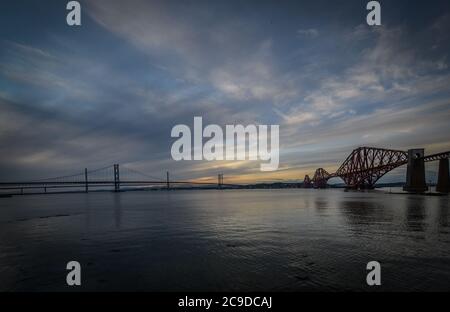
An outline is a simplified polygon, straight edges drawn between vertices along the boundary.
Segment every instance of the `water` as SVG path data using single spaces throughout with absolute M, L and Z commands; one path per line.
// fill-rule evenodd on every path
M 345 192 L 341 190 L 290 190 L 161 191 L 18 196 L 11 198 L 0 198 L 0 291 L 72 291 L 66 284 L 66 263 L 72 260 L 80 261 L 82 268 L 82 286 L 74 290 L 98 291 L 230 291 L 375 290 L 366 285 L 366 263 L 375 259 L 382 264 L 382 285 L 378 290 L 393 291 L 414 290 L 450 290 L 450 256 L 449 197 L 434 197 L 399 194 Z

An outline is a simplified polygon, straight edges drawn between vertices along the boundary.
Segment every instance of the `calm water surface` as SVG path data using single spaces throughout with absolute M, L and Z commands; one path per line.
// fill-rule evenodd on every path
M 375 259 L 382 264 L 382 290 L 450 290 L 450 256 L 449 197 L 434 197 L 399 194 L 345 192 L 341 190 L 250 190 L 170 191 L 17 196 L 12 198 L 0 198 L 0 291 L 25 291 L 74 290 L 66 285 L 66 263 L 72 260 L 80 261 L 82 268 L 82 286 L 75 290 L 102 291 L 189 291 L 208 290 L 212 291 L 373 290 L 366 285 L 366 263 Z

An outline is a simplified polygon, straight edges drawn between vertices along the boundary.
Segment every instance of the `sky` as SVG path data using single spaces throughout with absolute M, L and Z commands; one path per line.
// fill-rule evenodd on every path
M 367 26 L 367 1 L 132 1 L 108 0 L 81 1 L 82 26 L 71 27 L 66 24 L 66 1 L 15 1 L 1 1 L 0 8 L 0 181 L 42 178 L 80 172 L 86 167 L 93 169 L 116 163 L 162 178 L 168 169 L 174 179 L 216 179 L 218 173 L 223 173 L 225 182 L 301 181 L 306 174 L 313 175 L 316 168 L 322 167 L 333 173 L 353 149 L 359 146 L 370 146 L 405 150 L 418 147 L 426 148 L 426 154 L 450 150 L 450 3 L 446 1 L 380 1 L 382 26 Z M 171 129 L 178 124 L 193 126 L 193 116 L 202 116 L 204 124 L 280 125 L 280 165 L 277 171 L 261 173 L 259 161 L 173 161 L 170 152 L 172 144 Z M 386 181 L 404 181 L 404 167 L 383 177 Z M 427 167 L 432 176 L 436 167 Z

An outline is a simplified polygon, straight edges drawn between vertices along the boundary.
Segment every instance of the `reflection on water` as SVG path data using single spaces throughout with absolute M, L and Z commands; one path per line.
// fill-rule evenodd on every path
M 448 216 L 449 206 L 449 198 L 447 197 L 441 197 L 439 201 L 439 207 L 438 218 L 439 230 L 444 233 L 446 232 L 444 231 L 448 231 L 449 226 L 448 222 L 449 218 Z
M 412 231 L 425 232 L 426 223 L 425 222 L 426 213 L 425 208 L 425 197 L 419 197 L 414 200 L 408 201 L 406 214 L 406 218 L 407 222 L 406 222 L 408 230 Z
M 121 227 L 122 210 L 121 199 L 121 194 L 117 193 L 114 193 L 114 213 L 115 227 L 118 229 L 122 228 Z
M 345 192 L 341 190 L 292 190 L 246 190 L 101 193 L 27 196 L 0 199 L 0 290 L 73 290 L 65 285 L 65 266 L 68 261 L 77 260 L 82 264 L 82 290 L 146 290 L 150 291 L 247 290 L 259 291 L 322 290 L 374 290 L 365 284 L 367 262 L 375 260 L 382 264 L 382 290 L 450 290 L 450 261 L 449 198 L 396 194 Z

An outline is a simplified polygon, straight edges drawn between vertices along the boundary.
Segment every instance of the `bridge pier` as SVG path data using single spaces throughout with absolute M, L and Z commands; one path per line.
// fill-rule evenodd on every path
M 450 187 L 449 166 L 449 160 L 448 158 L 444 158 L 439 160 L 439 166 L 438 181 L 436 187 L 436 191 L 440 193 L 450 193 Z
M 314 188 L 319 189 L 324 189 L 328 188 L 327 180 L 319 180 L 314 182 Z
M 425 174 L 425 166 L 423 156 L 424 158 L 424 149 L 409 149 L 408 152 L 407 175 L 406 180 L 406 184 L 402 190 L 413 193 L 422 193 L 428 190 L 428 186 L 426 185 Z

